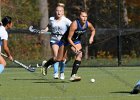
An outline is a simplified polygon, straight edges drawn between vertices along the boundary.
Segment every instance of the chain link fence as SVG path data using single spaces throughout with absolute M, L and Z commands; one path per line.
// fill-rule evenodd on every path
M 92 22 L 96 30 L 96 35 L 94 41 L 94 43 L 90 45 L 87 43 L 89 35 L 84 36 L 84 38 L 82 42 L 83 46 L 84 55 L 83 57 L 82 66 L 140 66 L 140 23 L 139 19 L 136 18 L 140 16 L 140 15 L 138 11 L 139 7 L 137 9 L 132 7 L 123 0 L 89 0 L 86 5 L 87 8 L 88 6 L 89 21 Z M 10 30 L 10 34 L 9 38 L 10 42 L 10 47 L 15 58 L 28 64 L 32 64 L 41 63 L 42 60 L 46 59 L 46 60 L 51 57 L 51 51 L 49 43 L 49 40 L 47 39 L 47 35 L 41 36 L 45 39 L 44 40 L 40 42 L 38 39 L 39 35 L 32 34 L 27 30 Z M 75 19 L 73 15 L 75 15 L 72 11 L 74 11 L 76 6 L 72 7 L 66 6 L 66 8 L 67 16 L 71 19 Z M 72 66 L 72 62 L 74 58 L 74 56 L 71 51 L 68 54 L 68 66 Z M 72 9 L 70 13 L 69 9 Z

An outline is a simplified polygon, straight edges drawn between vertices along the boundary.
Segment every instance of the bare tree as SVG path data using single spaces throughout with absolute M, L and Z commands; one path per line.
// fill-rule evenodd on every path
M 86 41 L 85 52 L 85 59 L 88 59 L 88 44 L 87 46 L 88 43 Z M 87 1 L 88 0 L 84 0 L 84 7 L 87 11 L 88 10 L 87 7 L 87 3 L 86 5 Z M 89 35 L 86 35 L 86 39 L 87 37 Z
M 0 23 L 1 21 L 1 0 L 0 1 Z
M 48 22 L 48 0 L 40 0 L 40 8 L 39 6 L 41 14 L 42 15 L 41 18 L 40 26 L 41 28 L 45 28 L 47 26 Z
M 123 14 L 124 24 L 127 25 L 128 25 L 128 17 L 126 5 L 126 0 L 123 0 L 122 4 L 123 8 Z
M 46 26 L 48 25 L 48 17 L 49 19 L 48 10 L 48 0 L 39 0 L 40 2 L 39 6 L 41 14 L 40 28 L 42 29 L 47 27 Z M 40 39 L 42 46 L 42 57 L 45 58 L 49 56 L 50 56 L 50 50 L 51 52 L 49 42 L 50 37 L 43 34 L 41 35 L 40 35 L 39 39 Z

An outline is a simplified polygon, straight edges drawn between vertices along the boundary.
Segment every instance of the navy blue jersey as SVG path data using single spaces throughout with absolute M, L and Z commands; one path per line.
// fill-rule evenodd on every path
M 85 34 L 88 28 L 88 23 L 86 20 L 85 27 L 82 27 L 81 23 L 80 25 L 80 20 L 78 19 L 76 20 L 77 24 L 77 28 L 74 33 L 72 39 L 72 41 L 75 41 L 73 42 L 77 41 L 81 41 L 81 36 Z M 65 43 L 68 43 L 68 40 L 69 28 L 66 33 L 64 35 L 61 40 Z
M 77 29 L 76 29 L 72 38 L 73 41 L 81 41 L 81 36 L 86 33 L 88 26 L 88 22 L 86 20 L 85 27 L 82 27 L 79 20 L 76 20 L 77 24 Z

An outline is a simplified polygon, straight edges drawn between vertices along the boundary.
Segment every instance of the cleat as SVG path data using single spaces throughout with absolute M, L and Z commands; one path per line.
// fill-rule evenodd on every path
M 42 63 L 41 71 L 42 75 L 45 75 L 43 76 L 47 75 L 47 68 L 44 66 L 47 61 L 45 59 Z
M 41 67 L 41 71 L 42 75 L 45 75 L 43 76 L 47 75 L 47 68 L 43 67 Z
M 63 80 L 65 79 L 65 77 L 64 73 L 60 73 L 60 79 Z
M 79 81 L 81 80 L 81 77 L 77 76 L 78 75 L 73 74 L 69 80 L 72 82 Z
M 132 94 L 136 94 L 140 93 L 140 80 L 139 80 L 136 85 L 135 85 L 133 89 L 130 93 Z

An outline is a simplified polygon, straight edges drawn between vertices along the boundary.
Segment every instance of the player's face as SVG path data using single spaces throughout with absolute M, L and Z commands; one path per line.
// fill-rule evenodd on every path
M 11 29 L 13 25 L 12 21 L 11 23 L 8 23 L 7 25 L 8 29 Z
M 64 8 L 59 6 L 56 8 L 56 16 L 57 18 L 61 18 L 64 14 Z
M 86 23 L 87 19 L 87 13 L 85 12 L 81 12 L 80 17 L 81 22 L 84 24 Z

